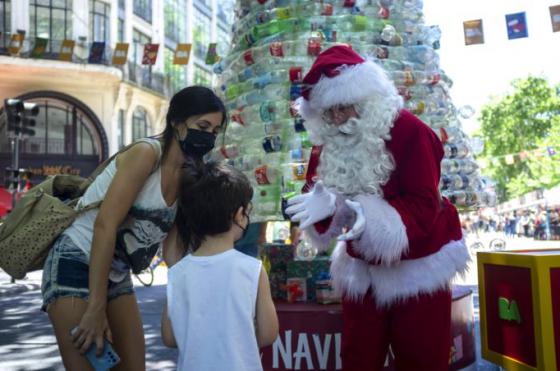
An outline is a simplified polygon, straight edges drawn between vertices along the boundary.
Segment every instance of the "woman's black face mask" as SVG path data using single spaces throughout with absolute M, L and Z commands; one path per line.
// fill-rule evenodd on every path
M 187 134 L 186 138 L 178 141 L 181 149 L 185 156 L 197 158 L 201 158 L 214 149 L 216 138 L 216 134 L 210 133 L 205 131 L 194 129 L 189 128 Z

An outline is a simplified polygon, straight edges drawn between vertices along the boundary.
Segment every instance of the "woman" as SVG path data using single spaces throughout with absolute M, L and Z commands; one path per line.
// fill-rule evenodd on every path
M 134 294 L 130 270 L 137 271 L 147 266 L 163 241 L 164 255 L 177 254 L 175 243 L 177 234 L 175 226 L 176 205 L 181 169 L 187 159 L 199 160 L 213 148 L 217 133 L 225 126 L 227 114 L 223 103 L 210 89 L 202 87 L 189 87 L 180 91 L 171 99 L 164 132 L 154 139 L 149 138 L 136 144 L 113 160 L 88 189 L 80 201 L 83 206 L 103 199 L 100 209 L 85 212 L 57 239 L 45 263 L 42 283 L 43 308 L 48 314 L 53 326 L 65 368 L 69 370 L 91 370 L 88 360 L 83 355 L 94 343 L 100 356 L 105 338 L 112 340 L 114 348 L 121 360 L 115 370 L 145 370 L 145 347 L 143 330 L 138 305 Z M 77 326 L 71 337 L 69 332 Z

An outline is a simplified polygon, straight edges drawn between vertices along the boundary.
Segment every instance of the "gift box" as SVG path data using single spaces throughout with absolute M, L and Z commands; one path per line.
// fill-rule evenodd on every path
M 340 299 L 335 293 L 333 285 L 329 275 L 324 273 L 323 277 L 319 277 L 320 279 L 315 282 L 316 288 L 316 302 L 319 304 L 329 304 L 340 303 Z
M 290 261 L 287 265 L 287 278 L 306 278 L 307 301 L 312 302 L 316 302 L 316 281 L 320 281 L 329 273 L 330 267 L 330 261 L 329 257 L 316 257 L 315 259 L 307 261 L 299 260 Z
M 287 266 L 288 262 L 293 261 L 294 255 L 294 248 L 292 245 L 280 244 L 266 244 L 262 246 L 261 256 L 263 259 L 266 257 L 270 263 L 270 272 L 279 271 L 287 272 Z
M 543 250 L 532 249 L 526 250 L 491 252 L 478 252 L 477 257 L 480 309 L 481 343 L 482 357 L 508 370 L 559 370 L 560 360 L 560 289 L 560 249 L 551 249 Z
M 286 300 L 287 298 L 286 288 L 287 274 L 287 263 L 293 260 L 294 252 L 294 248 L 292 245 L 280 244 L 264 244 L 261 250 L 261 257 L 269 275 L 269 280 L 271 288 L 271 292 L 273 299 L 279 299 Z
M 303 302 L 307 301 L 307 287 L 306 278 L 295 277 L 293 278 L 288 278 L 287 280 L 286 287 L 287 299 L 289 303 L 298 302 Z

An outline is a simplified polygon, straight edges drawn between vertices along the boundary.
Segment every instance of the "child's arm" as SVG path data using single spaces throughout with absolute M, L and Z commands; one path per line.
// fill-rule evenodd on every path
M 170 320 L 167 314 L 168 309 L 167 308 L 167 302 L 165 302 L 162 314 L 161 321 L 161 334 L 164 345 L 173 348 L 177 348 L 175 337 L 173 332 Z
M 169 268 L 172 266 L 184 257 L 184 251 L 182 248 L 182 243 L 177 231 L 177 226 L 173 226 L 173 227 L 163 242 L 162 246 L 163 257 L 166 264 Z
M 275 307 L 271 296 L 269 280 L 266 272 L 264 268 L 261 268 L 257 298 L 256 309 L 256 331 L 257 341 L 259 348 L 267 346 L 274 342 L 278 334 L 279 329 L 278 320 Z

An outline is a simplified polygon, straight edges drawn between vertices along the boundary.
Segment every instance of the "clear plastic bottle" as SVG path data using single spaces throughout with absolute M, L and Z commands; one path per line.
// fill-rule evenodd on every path
M 274 167 L 270 165 L 263 165 L 258 167 L 254 171 L 254 175 L 258 185 L 263 185 L 274 184 L 278 181 L 281 174 L 278 168 Z
M 459 141 L 455 142 L 449 142 L 444 145 L 445 157 L 448 158 L 454 159 L 455 158 L 464 158 L 470 153 L 468 145 L 464 142 L 462 141 Z

